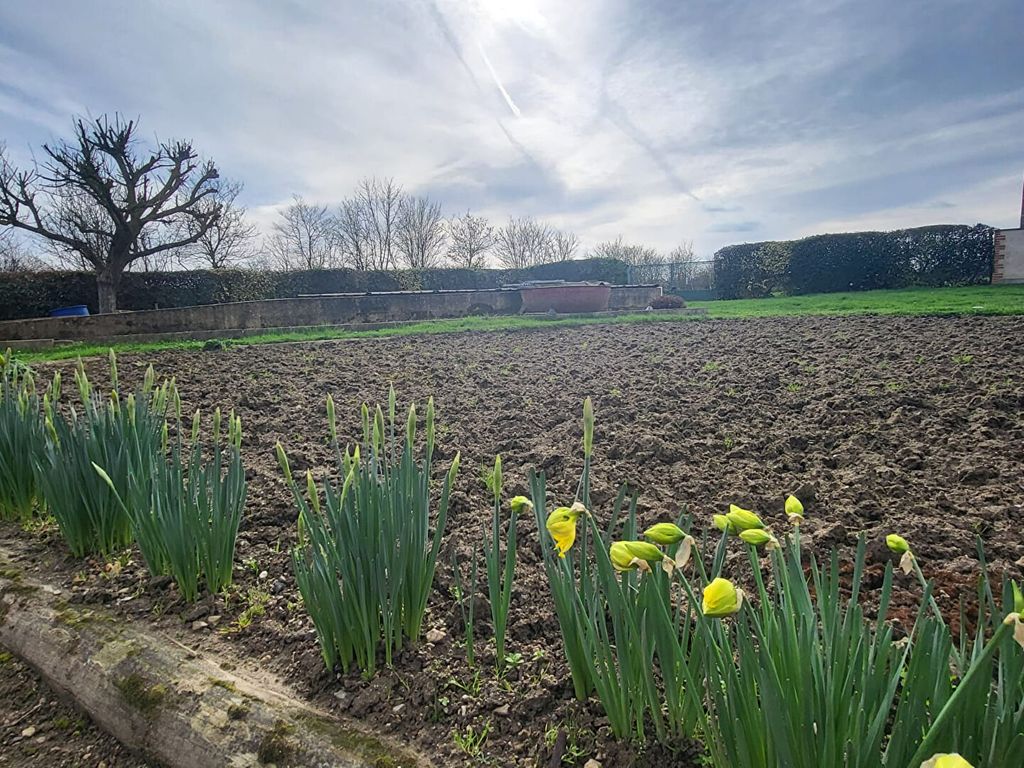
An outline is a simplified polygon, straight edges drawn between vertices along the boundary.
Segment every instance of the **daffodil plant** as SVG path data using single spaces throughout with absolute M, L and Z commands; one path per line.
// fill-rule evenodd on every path
M 507 624 L 512 592 L 517 552 L 517 523 L 520 512 L 533 504 L 527 499 L 518 495 L 510 501 L 511 513 L 505 527 L 504 558 L 502 554 L 502 526 L 503 510 L 502 497 L 503 483 L 501 457 L 496 455 L 493 470 L 488 474 L 487 483 L 494 497 L 488 546 L 484 550 L 486 566 L 488 593 L 494 635 L 497 667 L 501 670 L 505 669 Z
M 403 431 L 398 421 L 394 389 L 389 390 L 387 418 L 381 408 L 362 407 L 363 445 L 342 449 L 338 441 L 333 399 L 327 399 L 329 437 L 338 462 L 338 482 L 326 479 L 319 490 L 310 471 L 303 488 L 294 480 L 284 447 L 278 446 L 278 459 L 298 509 L 298 543 L 292 553 L 293 567 L 304 604 L 312 617 L 326 666 L 347 669 L 354 664 L 369 678 L 376 672 L 378 651 L 382 649 L 386 665 L 406 641 L 418 642 L 446 521 L 450 492 L 460 461 L 456 454 L 443 483 L 431 532 L 432 507 L 431 476 L 435 436 L 433 400 L 427 403 L 422 451 L 417 453 L 417 409 L 411 405 Z
M 46 449 L 46 433 L 40 413 L 40 402 L 32 372 L 13 358 L 11 350 L 0 356 L 0 520 L 24 521 L 29 519 L 42 500 L 32 466 L 42 460 Z M 56 379 L 57 387 L 60 381 L 58 372 Z
M 105 556 L 128 547 L 135 536 L 131 511 L 122 501 L 128 499 L 130 482 L 145 484 L 151 481 L 147 468 L 153 459 L 164 455 L 163 432 L 168 403 L 174 389 L 173 381 L 165 381 L 157 387 L 152 366 L 147 370 L 141 386 L 124 397 L 118 379 L 116 359 L 111 352 L 110 363 L 111 390 L 108 396 L 95 392 L 80 360 L 75 375 L 79 403 L 61 409 L 59 381 L 43 399 L 43 421 L 48 437 L 45 453 L 32 459 L 37 486 L 71 551 L 78 557 L 92 552 Z M 103 468 L 106 478 L 95 471 L 96 466 Z

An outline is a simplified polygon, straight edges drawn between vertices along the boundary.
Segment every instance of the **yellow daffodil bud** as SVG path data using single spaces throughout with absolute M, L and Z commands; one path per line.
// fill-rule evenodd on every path
M 795 496 L 789 495 L 785 501 L 785 512 L 790 519 L 795 524 L 802 520 L 804 515 L 804 506 Z
M 560 557 L 564 558 L 567 551 L 572 547 L 576 536 L 576 523 L 578 518 L 585 510 L 581 504 L 577 507 L 575 503 L 572 507 L 559 507 L 553 510 L 549 515 L 546 522 L 546 528 L 554 542 Z
M 890 534 L 886 536 L 886 543 L 889 549 L 893 552 L 902 555 L 899 565 L 901 570 L 905 575 L 909 575 L 914 569 L 914 555 L 907 541 L 902 537 L 897 534 Z
M 293 485 L 293 478 L 292 473 L 288 459 L 282 444 L 278 441 L 275 446 L 275 450 L 279 464 L 285 477 L 286 481 L 289 485 Z
M 764 528 L 764 524 L 758 516 L 751 511 L 743 509 L 731 503 L 729 513 L 725 516 L 734 531 L 738 532 L 751 529 L 757 529 Z
M 921 768 L 974 768 L 967 760 L 957 753 L 942 753 L 935 755 L 928 760 L 921 764 Z
M 621 571 L 630 571 L 638 568 L 644 571 L 650 571 L 649 563 L 662 561 L 667 559 L 664 553 L 656 546 L 648 542 L 640 541 L 621 541 L 613 543 L 609 550 L 610 558 L 615 569 Z
M 583 414 L 584 434 L 583 441 L 584 455 L 588 457 L 591 456 L 593 448 L 594 422 L 594 413 L 591 398 L 587 397 L 584 402 L 583 407 Z
M 611 562 L 614 568 L 619 571 L 627 571 L 635 568 L 634 557 L 624 541 L 617 541 L 612 543 L 609 550 L 609 554 Z
M 886 536 L 886 544 L 891 551 L 898 554 L 903 554 L 910 551 L 910 547 L 907 541 L 901 536 L 897 534 L 890 534 Z
M 525 509 L 533 509 L 534 506 L 532 502 L 529 498 L 520 495 L 513 497 L 510 501 L 511 510 L 516 514 L 520 514 Z
M 730 523 L 726 515 L 719 514 L 715 514 L 712 519 L 714 527 L 724 533 L 731 533 L 735 532 Z
M 708 618 L 719 618 L 729 616 L 738 612 L 742 604 L 743 592 L 737 588 L 728 580 L 718 576 L 703 589 L 702 612 Z
M 1016 582 L 1012 581 L 1011 586 L 1013 601 L 1013 612 L 1009 613 L 1004 620 L 1004 624 L 1013 627 L 1013 636 L 1015 641 L 1024 649 L 1024 594 Z
M 683 540 L 686 534 L 683 530 L 673 523 L 658 523 L 648 528 L 643 534 L 645 538 L 657 544 L 667 546 L 675 544 Z
M 741 530 L 738 537 L 745 542 L 755 547 L 764 546 L 768 549 L 778 548 L 778 541 L 771 532 L 764 529 L 754 529 Z

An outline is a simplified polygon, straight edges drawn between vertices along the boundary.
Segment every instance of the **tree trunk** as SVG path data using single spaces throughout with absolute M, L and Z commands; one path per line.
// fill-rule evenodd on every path
M 98 306 L 100 314 L 112 313 L 117 311 L 117 285 L 119 281 L 120 275 L 115 275 L 112 267 L 107 267 L 97 272 L 96 279 L 98 295 Z

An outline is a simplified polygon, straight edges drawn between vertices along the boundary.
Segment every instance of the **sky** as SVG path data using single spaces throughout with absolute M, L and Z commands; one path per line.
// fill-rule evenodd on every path
M 1024 161 L 1024 3 L 1019 0 L 708 0 L 358 0 L 1 1 L 0 6 L 0 138 L 14 163 L 29 163 L 33 147 L 69 135 L 72 116 L 116 112 L 140 119 L 143 136 L 153 139 L 187 138 L 227 176 L 245 183 L 242 201 L 264 229 L 295 196 L 334 206 L 365 176 L 393 177 L 409 193 L 430 195 L 451 214 L 471 210 L 500 224 L 510 216 L 533 216 L 577 234 L 585 247 L 619 237 L 665 250 L 689 240 L 702 257 L 727 244 L 862 229 L 885 229 L 941 223 L 1018 226 Z

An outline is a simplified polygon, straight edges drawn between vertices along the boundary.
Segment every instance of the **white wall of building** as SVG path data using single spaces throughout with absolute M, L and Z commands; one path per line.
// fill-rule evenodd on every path
M 992 282 L 1015 283 L 1024 283 L 1024 229 L 1013 229 L 1011 230 L 1001 230 L 997 239 L 996 266 Z

